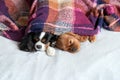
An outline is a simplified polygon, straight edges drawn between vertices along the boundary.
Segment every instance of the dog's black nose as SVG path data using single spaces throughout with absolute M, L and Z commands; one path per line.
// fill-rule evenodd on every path
M 37 48 L 40 49 L 43 47 L 40 45 L 36 45 Z
M 72 53 L 73 52 L 77 51 L 77 48 L 73 48 L 75 47 L 71 48 Z

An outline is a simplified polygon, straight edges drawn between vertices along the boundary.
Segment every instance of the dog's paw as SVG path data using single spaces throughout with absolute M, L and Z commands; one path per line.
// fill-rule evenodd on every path
M 48 47 L 46 51 L 46 54 L 49 56 L 55 56 L 55 49 L 51 47 Z
M 95 42 L 96 40 L 96 36 L 89 36 L 89 41 L 91 42 Z

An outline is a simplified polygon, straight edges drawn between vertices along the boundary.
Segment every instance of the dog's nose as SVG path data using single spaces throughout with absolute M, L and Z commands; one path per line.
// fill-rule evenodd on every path
M 43 47 L 40 45 L 36 45 L 37 48 L 40 49 Z
M 71 48 L 72 53 L 73 52 L 77 51 L 77 48 Z

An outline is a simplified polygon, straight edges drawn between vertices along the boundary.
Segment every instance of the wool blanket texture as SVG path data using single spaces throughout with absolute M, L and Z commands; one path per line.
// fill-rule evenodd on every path
M 93 24 L 85 14 L 85 10 L 84 12 L 82 8 L 85 7 L 81 5 L 82 3 L 78 0 L 58 1 L 60 0 L 34 0 L 32 7 L 32 9 L 30 13 L 32 13 L 30 19 L 30 21 L 29 26 L 27 30 L 29 31 L 27 32 L 32 32 L 43 31 L 52 32 L 57 34 L 61 34 L 67 32 L 72 32 L 82 35 L 92 35 L 97 34 L 98 30 L 98 27 Z M 94 22 L 96 22 L 95 20 L 97 19 L 94 19 Z M 89 8 L 88 6 L 87 8 Z M 94 16 L 93 18 L 95 18 Z
M 2 30 L 4 36 L 5 36 L 10 39 L 17 40 L 17 41 L 21 39 L 20 35 L 25 33 L 42 31 L 49 32 L 51 32 L 59 35 L 66 32 L 73 32 L 80 35 L 95 35 L 99 32 L 101 27 L 112 31 L 120 31 L 120 1 L 118 0 L 26 0 L 26 2 L 29 6 L 30 7 L 29 16 L 29 20 L 26 29 L 18 28 L 16 24 L 12 19 L 10 13 L 9 15 L 8 9 L 6 5 L 5 0 L 0 0 L 0 22 L 4 24 L 10 28 L 7 31 L 6 29 Z M 6 21 L 10 23 L 9 24 L 7 23 L 6 22 Z M 95 14 L 98 14 L 96 17 Z M 4 15 L 4 19 L 3 17 Z

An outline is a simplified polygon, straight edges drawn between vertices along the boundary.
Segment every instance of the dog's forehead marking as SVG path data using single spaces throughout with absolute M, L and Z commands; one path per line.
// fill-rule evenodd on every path
M 45 35 L 45 32 L 41 32 L 40 36 L 39 37 L 40 41 Z

